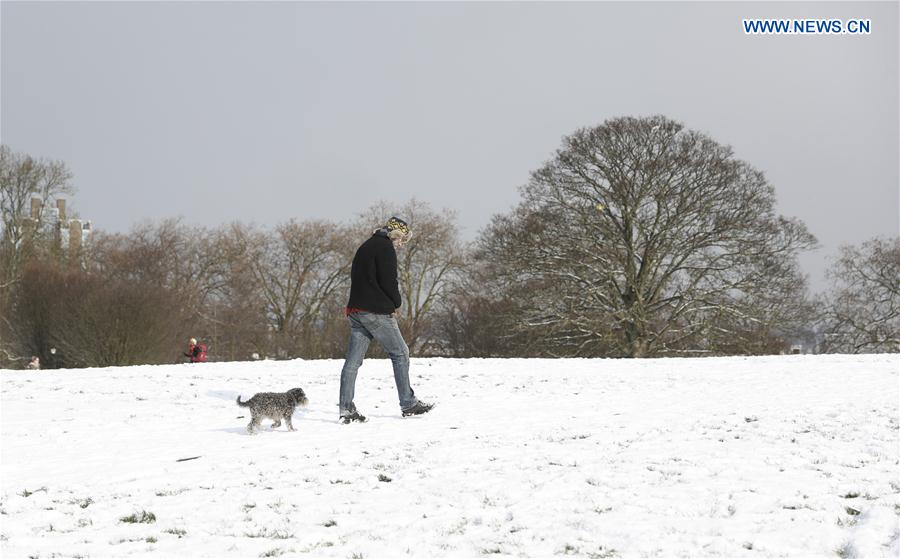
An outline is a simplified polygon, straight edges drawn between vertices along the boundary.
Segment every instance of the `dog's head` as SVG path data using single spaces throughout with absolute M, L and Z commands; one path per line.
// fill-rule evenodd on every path
M 287 396 L 295 405 L 306 406 L 308 402 L 308 400 L 304 392 L 301 388 L 293 388 L 287 392 Z

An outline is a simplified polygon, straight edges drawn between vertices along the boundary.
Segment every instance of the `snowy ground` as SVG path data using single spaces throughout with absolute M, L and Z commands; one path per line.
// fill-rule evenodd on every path
M 223 557 L 298 556 L 347 558 L 527 556 L 630 557 L 656 556 L 871 557 L 900 556 L 900 424 L 898 420 L 898 355 L 648 360 L 413 360 L 412 376 L 418 396 L 439 405 L 427 416 L 401 419 L 388 360 L 367 360 L 360 372 L 356 404 L 371 421 L 347 426 L 336 423 L 339 361 L 305 361 L 161 366 L 42 372 L 2 371 L 0 534 L 3 557 Z M 295 432 L 266 429 L 254 437 L 246 434 L 247 410 L 234 405 L 235 396 L 293 388 L 305 388 L 311 405 L 294 413 Z

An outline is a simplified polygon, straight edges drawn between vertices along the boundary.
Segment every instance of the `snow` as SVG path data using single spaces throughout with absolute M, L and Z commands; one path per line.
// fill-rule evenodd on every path
M 429 415 L 401 419 L 389 360 L 366 360 L 359 374 L 356 405 L 371 421 L 343 426 L 336 421 L 340 361 L 284 361 L 2 373 L 0 535 L 3 557 L 257 557 L 261 556 L 358 557 L 545 557 L 564 554 L 580 557 L 895 557 L 900 555 L 900 429 L 897 355 L 632 360 L 492 360 L 412 359 L 411 377 L 418 396 L 438 404 Z M 262 391 L 283 391 L 295 386 L 305 389 L 311 403 L 294 414 L 295 431 L 265 429 L 252 437 L 244 431 L 250 415 L 233 400 Z M 146 512 L 154 521 L 129 523 L 121 519 Z

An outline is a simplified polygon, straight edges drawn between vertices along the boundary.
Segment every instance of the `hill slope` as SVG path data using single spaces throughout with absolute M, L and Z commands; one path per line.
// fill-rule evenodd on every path
M 337 424 L 338 360 L 159 366 L 2 374 L 1 535 L 3 556 L 207 556 L 422 557 L 575 555 L 585 557 L 646 556 L 897 556 L 900 552 L 900 457 L 898 421 L 898 355 L 638 360 L 465 360 L 413 359 L 411 375 L 418 396 L 438 406 L 427 416 L 401 419 L 388 360 L 367 360 L 359 374 L 356 402 L 368 424 Z M 246 435 L 247 410 L 234 405 L 235 396 L 293 388 L 304 387 L 311 404 L 294 415 L 295 432 L 265 429 L 255 437 Z

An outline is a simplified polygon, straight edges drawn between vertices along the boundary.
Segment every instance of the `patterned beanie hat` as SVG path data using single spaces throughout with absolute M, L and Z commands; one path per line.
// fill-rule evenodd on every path
M 411 232 L 409 226 L 406 221 L 395 216 L 390 218 L 385 226 L 389 233 L 396 231 L 403 237 L 409 237 Z

